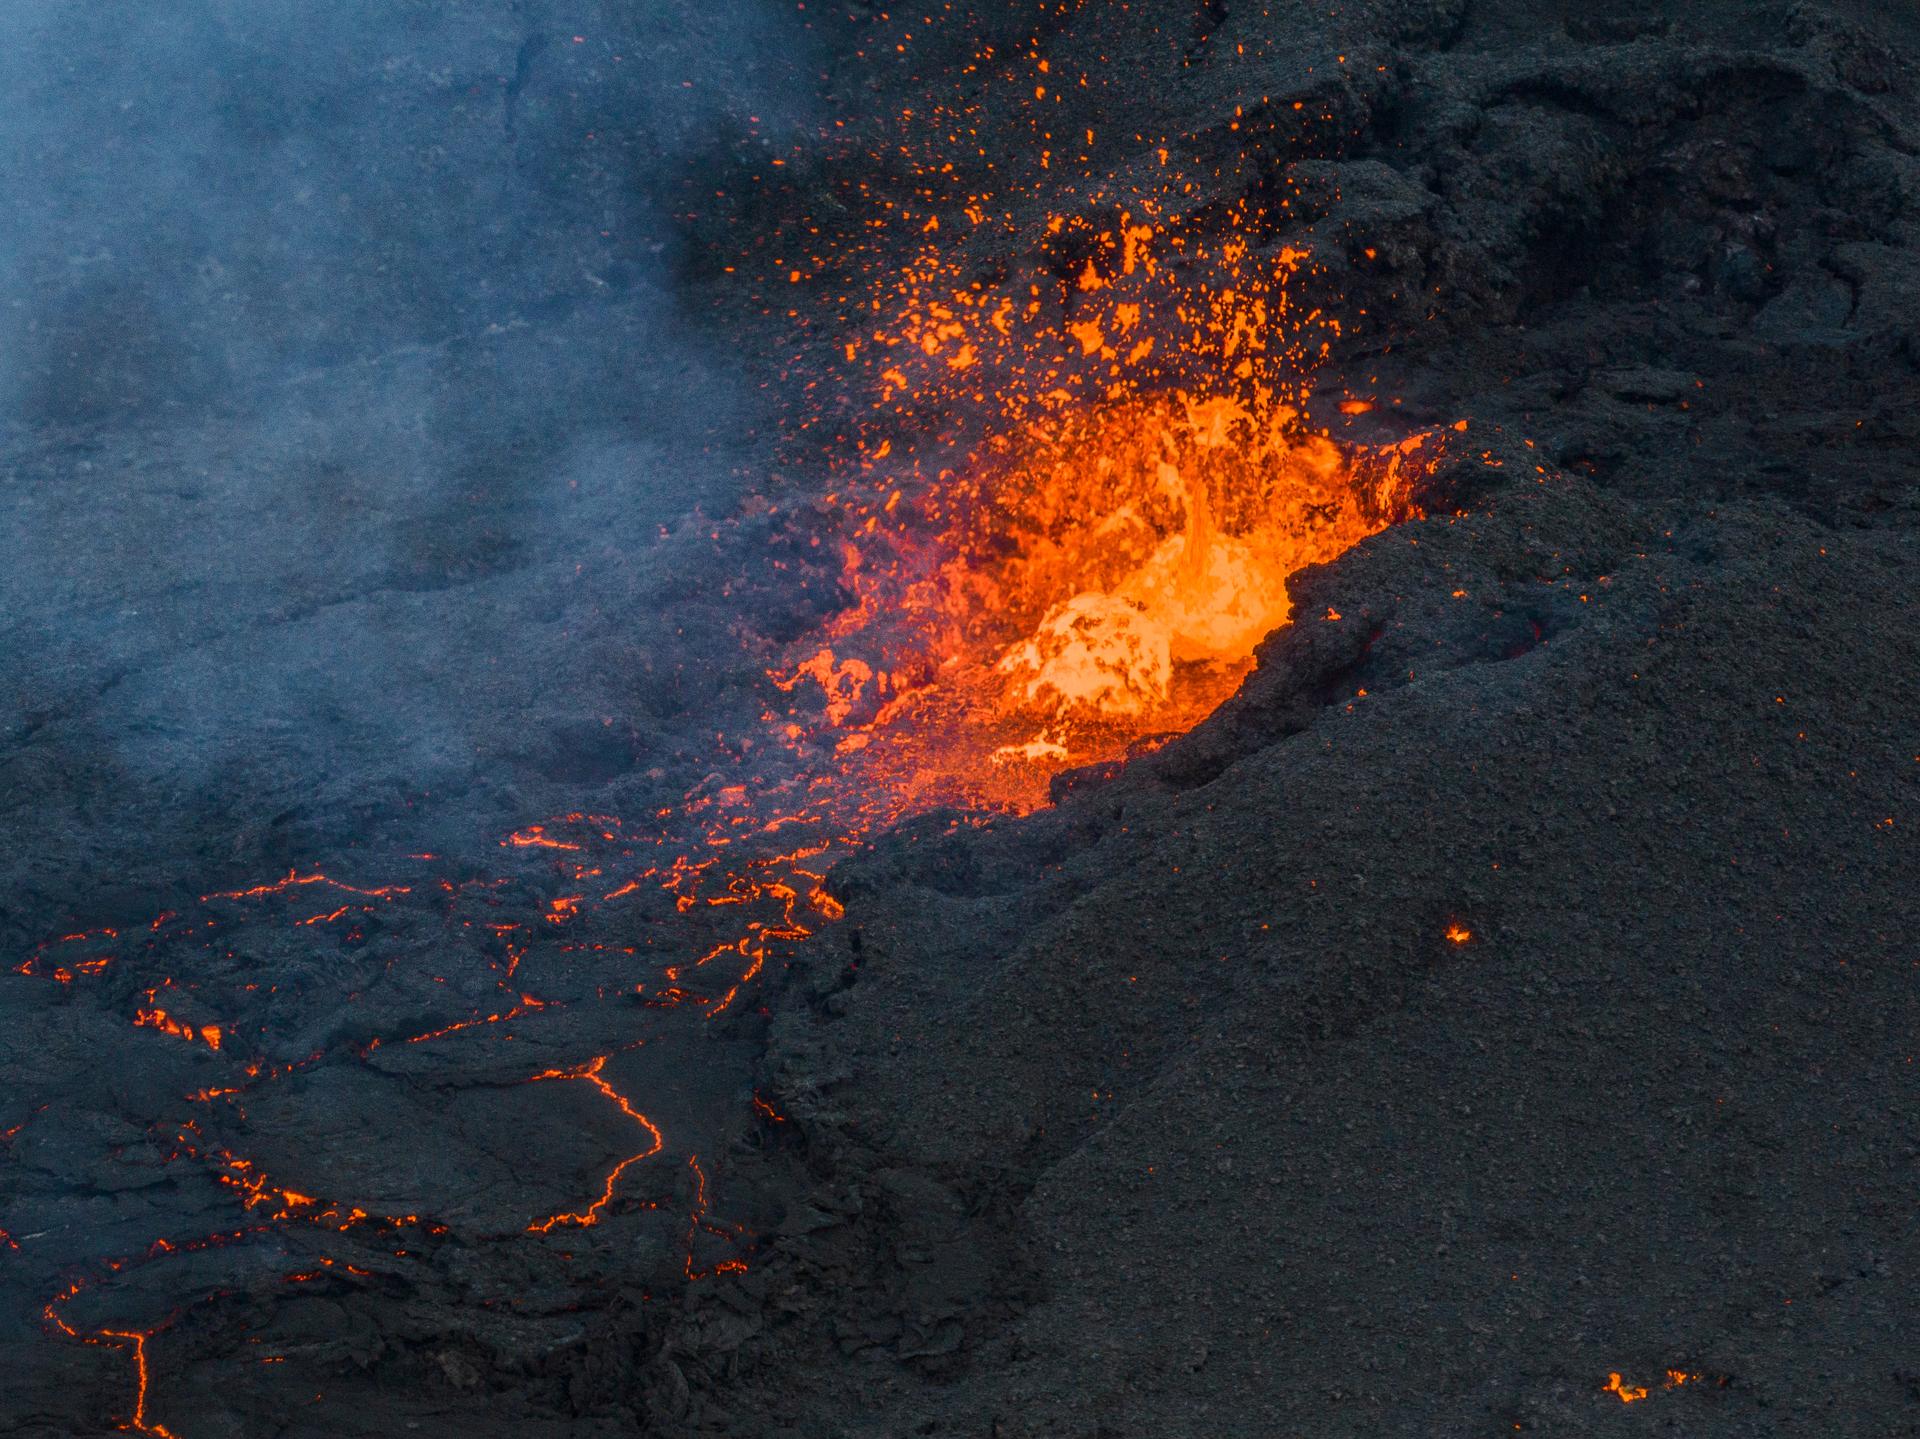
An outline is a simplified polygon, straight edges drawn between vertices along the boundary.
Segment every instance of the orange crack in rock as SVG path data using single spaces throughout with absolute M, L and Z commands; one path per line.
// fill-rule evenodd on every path
M 603 1211 L 611 1201 L 620 1178 L 631 1166 L 660 1152 L 665 1143 L 659 1128 L 604 1079 L 601 1072 L 610 1056 L 602 1055 L 574 1068 L 547 1070 L 532 1076 L 529 1081 L 576 1080 L 591 1084 L 616 1105 L 622 1113 L 646 1132 L 650 1142 L 646 1148 L 620 1161 L 606 1177 L 601 1194 L 582 1212 L 557 1214 L 528 1225 L 527 1232 L 547 1233 L 562 1225 L 593 1226 L 599 1222 Z
M 688 1160 L 695 1182 L 695 1196 L 687 1233 L 684 1272 L 690 1282 L 721 1274 L 744 1273 L 749 1267 L 745 1261 L 738 1258 L 725 1259 L 704 1270 L 696 1268 L 695 1248 L 702 1233 L 736 1244 L 743 1235 L 742 1227 L 712 1220 L 709 1216 L 708 1181 L 697 1155 L 690 1155 Z
M 136 1389 L 134 1413 L 128 1427 L 136 1432 L 153 1435 L 160 1439 L 177 1439 L 164 1425 L 148 1422 L 147 1406 L 150 1377 L 146 1346 L 149 1335 L 135 1331 L 102 1330 L 102 1337 L 125 1340 L 131 1344 L 136 1366 Z

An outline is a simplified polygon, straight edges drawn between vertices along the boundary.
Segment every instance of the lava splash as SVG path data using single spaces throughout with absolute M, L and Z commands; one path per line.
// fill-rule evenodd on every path
M 1443 452 L 1442 435 L 1418 434 L 1382 447 L 1342 444 L 1307 419 L 1313 374 L 1340 328 L 1333 316 L 1293 301 L 1293 283 L 1312 268 L 1307 253 L 1287 246 L 1265 254 L 1231 226 L 1223 239 L 1122 210 L 1104 230 L 1087 220 L 1052 220 L 1032 273 L 992 287 L 959 278 L 968 263 L 930 245 L 891 293 L 892 317 L 845 347 L 846 360 L 873 390 L 861 469 L 841 495 L 843 586 L 855 599 L 825 637 L 772 678 L 795 702 L 783 716 L 789 741 L 810 752 L 828 748 L 905 813 L 933 804 L 1030 810 L 1060 771 L 1119 758 L 1196 725 L 1245 679 L 1260 641 L 1292 616 L 1286 579 L 1419 512 L 1414 494 Z

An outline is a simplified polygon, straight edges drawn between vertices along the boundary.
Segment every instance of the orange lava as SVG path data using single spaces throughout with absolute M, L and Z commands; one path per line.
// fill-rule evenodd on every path
M 286 875 L 276 881 L 233 891 L 218 892 L 202 896 L 203 903 L 218 900 L 250 900 L 287 892 L 293 889 L 316 885 L 328 887 L 344 892 L 375 898 L 385 898 L 411 892 L 406 886 L 392 886 L 369 889 L 358 888 L 333 879 L 321 872 L 302 874 L 296 869 L 290 869 Z
M 1245 679 L 1260 639 L 1292 617 L 1287 578 L 1416 513 L 1413 487 L 1444 453 L 1441 433 L 1370 447 L 1339 443 L 1307 419 L 1313 372 L 1341 328 L 1333 317 L 1295 302 L 1292 287 L 1313 265 L 1301 249 L 1260 250 L 1234 219 L 1224 234 L 1182 226 L 1147 204 L 1099 219 L 1056 215 L 1036 249 L 1041 256 L 1084 255 L 988 286 L 934 240 L 872 306 L 882 316 L 846 353 L 874 390 L 860 476 L 829 500 L 841 512 L 841 582 L 856 604 L 771 682 L 798 702 L 769 717 L 797 749 L 829 752 L 868 789 L 890 797 L 889 818 L 940 803 L 1026 810 L 1042 800 L 1055 773 L 1114 759 L 1202 720 Z M 941 440 L 915 438 L 927 415 L 951 416 Z
M 136 1391 L 135 1408 L 129 1427 L 136 1432 L 153 1435 L 160 1439 L 176 1439 L 172 1432 L 160 1423 L 149 1423 L 147 1416 L 147 1403 L 150 1378 L 146 1348 L 148 1334 L 131 1331 L 103 1330 L 104 1337 L 129 1341 L 133 1348 L 136 1370 Z
M 1631 1386 L 1623 1383 L 1621 1374 L 1612 1371 L 1602 1392 L 1616 1394 L 1623 1403 L 1629 1404 L 1645 1399 L 1649 1392 L 1645 1386 Z
M 432 1031 L 409 1037 L 405 1042 L 411 1044 L 426 1043 L 486 1025 L 505 1023 L 533 1012 L 555 1006 L 522 993 L 518 998 L 520 1002 L 510 1008 L 491 1014 L 453 1023 Z
M 222 1028 L 216 1025 L 195 1026 L 175 1018 L 162 1008 L 147 1008 L 137 1012 L 134 1021 L 135 1027 L 150 1027 L 184 1040 L 203 1043 L 216 1052 L 221 1048 Z
M 696 1267 L 695 1252 L 700 1234 L 704 1233 L 730 1243 L 738 1242 L 743 1233 L 739 1226 L 714 1221 L 709 1215 L 708 1181 L 697 1155 L 690 1155 L 688 1162 L 695 1181 L 695 1195 L 686 1238 L 684 1272 L 690 1282 L 722 1274 L 743 1273 L 749 1268 L 746 1262 L 737 1258 L 725 1259 L 704 1270 Z
M 660 1129 L 602 1077 L 602 1071 L 610 1055 L 601 1055 L 583 1065 L 568 1069 L 548 1070 L 531 1076 L 531 1081 L 578 1080 L 591 1084 L 616 1105 L 622 1113 L 646 1132 L 651 1142 L 646 1148 L 621 1160 L 606 1177 L 601 1194 L 582 1212 L 557 1214 L 528 1225 L 528 1233 L 547 1233 L 563 1225 L 592 1226 L 598 1223 L 602 1212 L 611 1201 L 620 1178 L 631 1166 L 660 1152 L 665 1142 Z
M 120 933 L 116 928 L 104 927 L 62 935 L 37 945 L 30 956 L 14 966 L 14 972 L 23 976 L 49 978 L 63 984 L 71 984 L 78 977 L 95 975 L 103 971 L 112 961 L 113 954 L 76 956 L 63 963 L 51 957 L 77 946 L 91 946 L 102 941 L 118 941 Z

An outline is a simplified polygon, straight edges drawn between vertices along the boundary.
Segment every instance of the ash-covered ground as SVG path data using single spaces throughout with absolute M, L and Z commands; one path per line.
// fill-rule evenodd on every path
M 1047 4 L 940 13 L 585 3 L 243 8 L 210 2 L 136 23 L 53 2 L 14 8 L 4 60 L 4 741 L 0 761 L 0 1427 L 11 1433 L 976 1435 L 1897 1434 L 1920 1428 L 1920 988 L 1912 804 L 1920 750 L 1920 628 L 1910 601 L 1920 414 L 1920 18 L 1897 3 Z M 805 782 L 761 743 L 775 668 L 845 604 L 808 500 L 834 487 L 833 393 L 838 335 L 783 272 L 857 226 L 846 191 L 911 200 L 872 136 L 982 89 L 981 44 L 1045 71 L 1122 171 L 1174 137 L 1189 212 L 1275 195 L 1263 244 L 1311 249 L 1325 303 L 1349 317 L 1321 390 L 1379 400 L 1340 431 L 1363 441 L 1470 421 L 1414 520 L 1293 581 L 1296 616 L 1217 716 L 1124 769 L 1063 777 L 1056 806 L 1021 820 L 922 814 L 833 868 L 814 907 L 676 872 L 758 785 Z M 1035 230 L 1076 200 L 1010 144 L 1004 157 Z

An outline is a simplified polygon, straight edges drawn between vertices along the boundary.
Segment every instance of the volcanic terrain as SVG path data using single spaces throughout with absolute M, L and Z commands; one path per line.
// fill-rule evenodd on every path
M 1920 1433 L 1920 811 L 1920 612 L 1910 599 L 1920 499 L 1920 14 L 1894 0 L 1369 0 L 692 7 L 625 0 L 379 7 L 327 37 L 206 0 L 178 32 L 115 36 L 37 0 L 8 69 L 21 102 L 9 266 L 0 529 L 0 1431 L 27 1436 L 891 1436 L 1860 1435 Z

